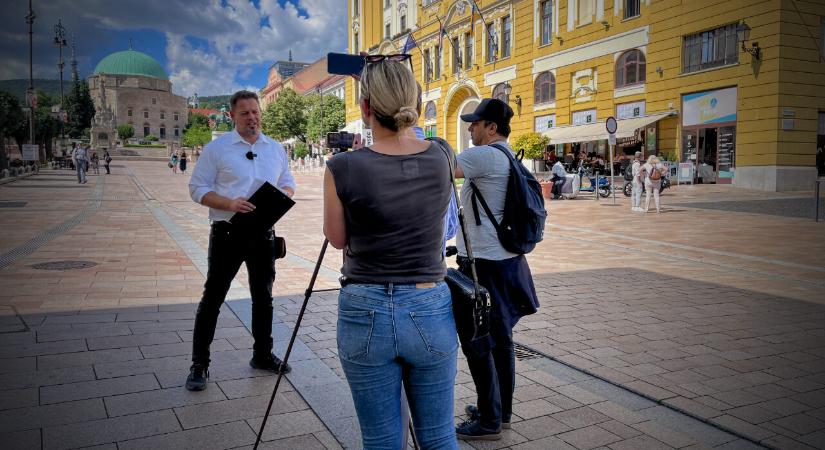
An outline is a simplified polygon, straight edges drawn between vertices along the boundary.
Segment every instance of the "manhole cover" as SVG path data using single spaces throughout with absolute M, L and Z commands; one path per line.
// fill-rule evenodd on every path
M 537 358 L 542 357 L 541 354 L 531 349 L 520 344 L 514 344 L 514 349 L 515 357 L 519 360 L 525 360 Z
M 88 268 L 96 266 L 97 263 L 90 261 L 74 261 L 68 260 L 66 261 L 55 261 L 33 264 L 31 267 L 42 270 L 67 270 Z

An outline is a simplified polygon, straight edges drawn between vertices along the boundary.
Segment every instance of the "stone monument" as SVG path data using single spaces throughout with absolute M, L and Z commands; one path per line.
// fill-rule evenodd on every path
M 100 105 L 96 105 L 96 112 L 92 122 L 90 133 L 91 147 L 97 150 L 114 150 L 117 136 L 115 117 L 111 107 L 107 103 L 105 83 L 101 76 L 100 85 Z

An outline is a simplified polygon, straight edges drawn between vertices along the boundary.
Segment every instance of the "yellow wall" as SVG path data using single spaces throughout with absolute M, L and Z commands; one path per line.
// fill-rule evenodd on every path
M 613 12 L 614 0 L 604 0 L 603 20 L 593 16 L 590 24 L 577 25 L 568 31 L 568 9 L 574 0 L 560 0 L 555 11 L 559 29 L 549 45 L 540 46 L 534 31 L 534 20 L 538 3 L 531 0 L 477 0 L 485 19 L 490 23 L 506 15 L 513 17 L 514 45 L 511 57 L 488 63 L 483 62 L 484 27 L 476 13 L 473 67 L 463 74 L 463 82 L 452 73 L 449 43 L 445 38 L 441 79 L 425 84 L 422 75 L 422 51 L 435 45 L 438 28 L 437 16 L 446 23 L 450 37 L 469 31 L 470 7 L 460 16 L 455 10 L 455 2 L 441 0 L 423 8 L 420 1 L 407 3 L 418 6 L 418 22 L 414 35 L 420 46 L 412 51 L 413 69 L 425 92 L 441 88 L 441 96 L 436 101 L 438 113 L 438 133 L 456 145 L 456 107 L 477 88 L 482 97 L 491 97 L 493 86 L 485 86 L 485 74 L 515 65 L 517 77 L 509 81 L 512 87 L 511 104 L 517 113 L 512 122 L 512 138 L 534 130 L 534 116 L 556 113 L 556 127 L 570 124 L 572 111 L 596 108 L 599 123 L 616 113 L 616 104 L 640 100 L 646 101 L 646 114 L 675 110 L 680 115 L 659 121 L 658 151 L 665 154 L 681 151 L 681 95 L 717 88 L 737 86 L 736 166 L 814 166 L 817 113 L 825 110 L 825 64 L 817 50 L 820 43 L 820 23 L 825 15 L 825 0 L 794 0 L 799 12 L 789 0 L 663 0 L 641 1 L 641 15 L 625 20 Z M 556 108 L 533 112 L 533 68 L 537 59 L 642 28 L 648 27 L 648 43 L 643 48 L 647 64 L 645 92 L 614 99 L 615 53 L 605 54 L 556 68 Z M 682 74 L 682 39 L 687 35 L 743 21 L 751 27 L 749 46 L 758 41 L 763 57 L 758 61 L 743 51 L 738 52 L 738 64 L 689 74 Z M 382 41 L 383 0 L 362 0 L 363 12 L 358 20 L 362 36 L 362 50 L 400 50 L 407 35 L 398 36 L 392 41 Z M 597 91 L 590 102 L 576 102 L 571 96 L 572 74 L 583 69 L 594 69 L 597 74 Z M 350 80 L 347 85 L 347 122 L 360 118 L 353 96 L 354 83 Z M 794 130 L 782 130 L 783 111 L 792 115 Z M 459 89 L 451 98 L 448 93 L 461 83 L 471 86 Z M 522 99 L 520 114 L 514 100 L 517 95 Z

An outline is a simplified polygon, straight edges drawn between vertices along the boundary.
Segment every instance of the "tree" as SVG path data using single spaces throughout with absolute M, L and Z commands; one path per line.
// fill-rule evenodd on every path
M 9 137 L 15 137 L 16 132 L 21 128 L 21 124 L 27 124 L 21 107 L 16 97 L 8 92 L 0 92 L 0 147 L 0 170 L 8 168 L 8 159 L 5 149 L 5 140 Z
M 306 100 L 291 89 L 284 89 L 273 102 L 268 105 L 262 116 L 262 128 L 265 134 L 280 140 L 288 139 L 294 137 L 305 143 L 307 142 L 306 128 L 307 122 L 306 111 Z
M 209 118 L 203 114 L 197 113 L 190 113 L 188 117 L 187 124 L 185 130 L 191 127 L 196 125 L 209 126 Z
M 525 159 L 543 159 L 544 150 L 549 143 L 549 137 L 536 133 L 527 133 L 517 137 L 514 141 L 513 146 L 513 150 L 517 153 L 523 150 Z
M 65 109 L 68 115 L 68 121 L 65 125 L 66 134 L 73 138 L 81 138 L 84 129 L 91 127 L 91 122 L 95 114 L 95 107 L 89 92 L 88 85 L 85 81 L 79 80 L 74 83 L 70 92 L 65 101 Z
M 117 126 L 117 133 L 120 139 L 124 142 L 134 136 L 134 127 L 130 124 L 122 124 Z
M 308 138 L 314 141 L 319 141 L 326 136 L 327 133 L 337 131 L 344 127 L 345 123 L 345 109 L 344 102 L 337 97 L 330 95 L 321 96 L 313 95 L 307 99 L 313 104 L 308 114 L 307 121 L 307 134 Z
M 211 141 L 211 129 L 206 125 L 195 125 L 183 131 L 182 144 L 183 146 L 192 148 L 204 146 Z

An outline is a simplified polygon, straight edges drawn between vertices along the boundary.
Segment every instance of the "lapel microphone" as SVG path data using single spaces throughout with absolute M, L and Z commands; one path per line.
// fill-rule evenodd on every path
M 248 160 L 253 160 L 253 158 L 257 157 L 257 154 L 252 152 L 253 151 L 248 151 L 245 155 Z

